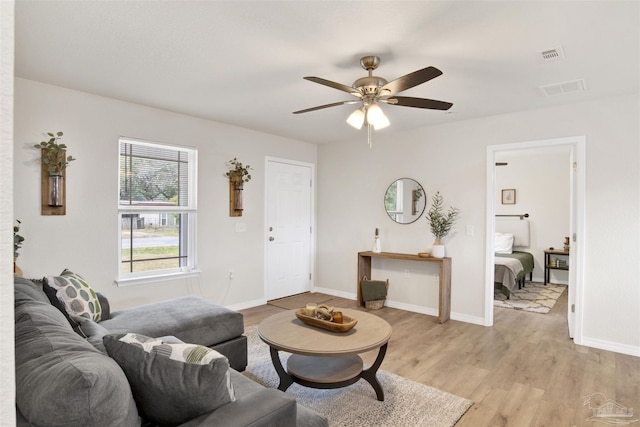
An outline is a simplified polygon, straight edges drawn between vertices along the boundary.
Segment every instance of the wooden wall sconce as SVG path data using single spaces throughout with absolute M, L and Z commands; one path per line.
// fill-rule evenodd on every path
M 234 172 L 230 171 L 229 180 L 229 215 L 232 217 L 238 217 L 242 216 L 243 212 L 243 187 L 244 183 L 242 177 L 238 177 Z
M 66 215 L 66 168 L 61 171 L 60 175 L 54 176 L 50 175 L 48 171 L 48 166 L 43 162 L 41 162 L 41 215 Z

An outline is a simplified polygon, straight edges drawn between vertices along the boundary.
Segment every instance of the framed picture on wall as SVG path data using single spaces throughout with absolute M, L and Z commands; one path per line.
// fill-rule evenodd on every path
M 514 189 L 502 189 L 502 204 L 516 204 L 516 190 Z

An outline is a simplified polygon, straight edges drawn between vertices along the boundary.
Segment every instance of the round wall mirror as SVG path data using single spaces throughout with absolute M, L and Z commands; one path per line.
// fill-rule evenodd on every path
M 384 205 L 387 213 L 392 220 L 400 224 L 409 224 L 414 222 L 423 214 L 426 204 L 426 195 L 422 186 L 414 180 L 409 178 L 402 178 L 393 182 L 386 191 L 384 198 Z

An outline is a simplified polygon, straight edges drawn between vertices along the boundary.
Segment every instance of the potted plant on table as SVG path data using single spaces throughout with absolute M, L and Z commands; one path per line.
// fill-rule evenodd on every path
M 63 201 L 62 186 L 63 171 L 71 161 L 77 160 L 71 156 L 66 156 L 67 145 L 59 142 L 64 133 L 60 131 L 55 134 L 48 132 L 47 135 L 51 138 L 47 141 L 43 141 L 33 147 L 41 150 L 42 156 L 42 162 L 46 167 L 49 174 L 49 206 L 62 206 Z
M 450 206 L 448 211 L 445 215 L 443 205 L 443 199 L 439 191 L 433 196 L 432 206 L 426 214 L 426 218 L 429 223 L 431 232 L 435 236 L 435 241 L 433 246 L 431 256 L 438 258 L 443 258 L 445 255 L 445 249 L 442 243 L 442 239 L 448 235 L 452 227 L 458 218 L 459 214 L 459 209 Z

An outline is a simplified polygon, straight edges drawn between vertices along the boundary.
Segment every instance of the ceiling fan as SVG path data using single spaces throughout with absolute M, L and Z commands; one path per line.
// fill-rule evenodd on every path
M 361 104 L 361 106 L 348 117 L 347 122 L 358 130 L 365 123 L 376 130 L 389 126 L 390 122 L 380 107 L 379 103 L 409 107 L 439 110 L 448 110 L 453 104 L 448 102 L 430 99 L 401 96 L 396 96 L 396 94 L 426 82 L 441 75 L 441 71 L 434 67 L 426 67 L 403 76 L 389 82 L 382 77 L 374 76 L 373 71 L 380 65 L 380 58 L 376 56 L 364 56 L 360 61 L 362 68 L 368 71 L 368 76 L 357 79 L 352 86 L 345 85 L 318 77 L 304 77 L 304 79 L 340 90 L 356 97 L 358 99 L 336 102 L 296 111 L 292 114 L 299 114 L 347 104 Z

